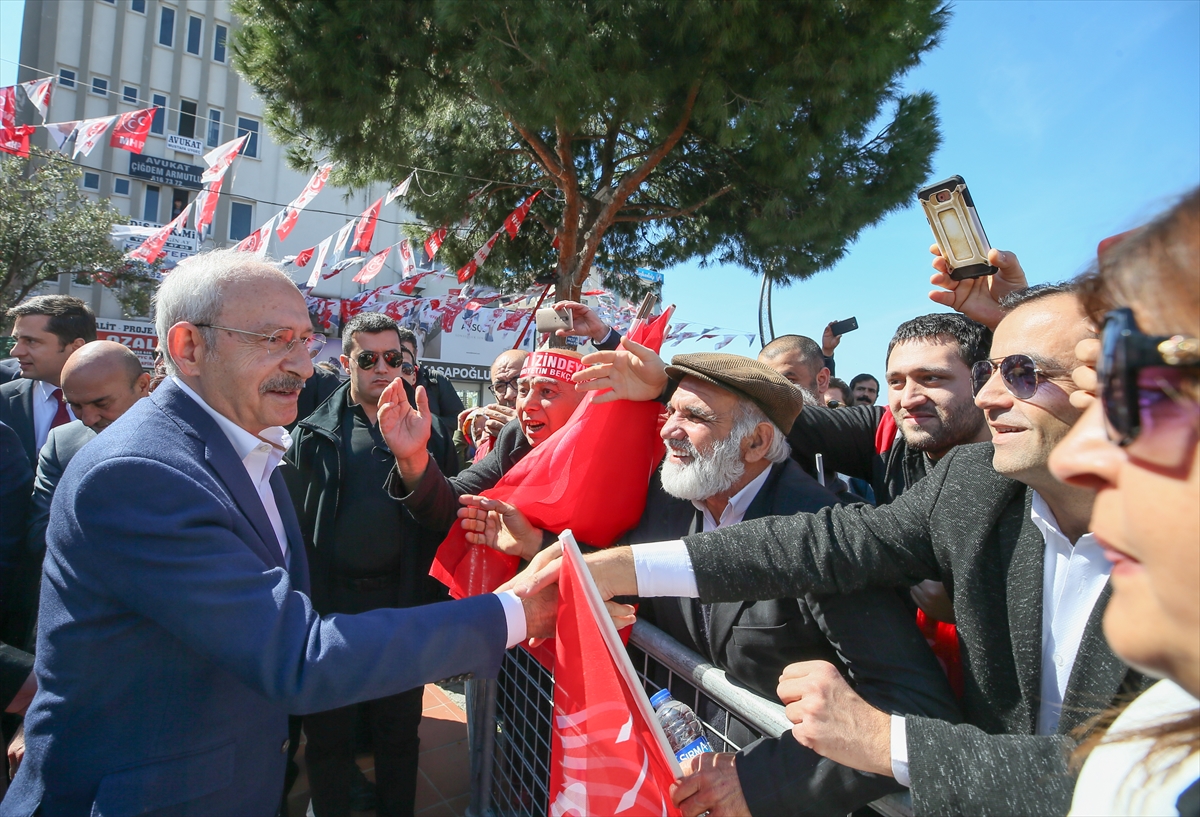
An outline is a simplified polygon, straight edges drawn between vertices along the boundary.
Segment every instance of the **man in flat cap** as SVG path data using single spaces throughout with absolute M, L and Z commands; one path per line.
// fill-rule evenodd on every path
M 802 470 L 791 457 L 786 434 L 801 411 L 803 396 L 790 382 L 767 365 L 744 357 L 719 352 L 676 355 L 666 371 L 675 385 L 661 435 L 667 447 L 666 459 L 650 485 L 645 511 L 638 525 L 621 540 L 632 544 L 663 541 L 762 517 L 816 511 L 839 500 Z M 824 598 L 787 598 L 768 601 L 703 604 L 692 598 L 656 598 L 644 600 L 638 613 L 757 693 L 774 701 L 782 669 L 793 662 L 825 660 L 851 679 L 860 695 L 884 709 L 903 713 L 932 712 L 957 721 L 957 709 L 945 677 L 897 590 L 882 589 Z M 759 741 L 739 754 L 713 755 L 700 773 L 706 776 L 706 794 L 721 793 L 704 805 L 720 814 L 776 814 L 784 803 L 788 812 L 805 802 L 816 813 L 847 813 L 900 787 L 893 782 L 837 766 L 799 745 L 789 734 Z M 480 497 L 462 513 L 465 528 L 488 535 L 488 544 L 529 560 L 545 541 L 511 505 Z M 730 739 L 745 747 L 754 737 L 735 721 L 721 725 Z M 490 531 L 479 509 L 495 513 Z M 710 722 L 717 712 L 697 714 Z

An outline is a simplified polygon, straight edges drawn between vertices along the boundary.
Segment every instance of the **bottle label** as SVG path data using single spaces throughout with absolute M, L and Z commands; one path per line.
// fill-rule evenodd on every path
M 709 753 L 713 751 L 705 736 L 702 735 L 697 738 L 679 750 L 676 754 L 677 759 L 681 762 L 691 757 L 704 753 Z

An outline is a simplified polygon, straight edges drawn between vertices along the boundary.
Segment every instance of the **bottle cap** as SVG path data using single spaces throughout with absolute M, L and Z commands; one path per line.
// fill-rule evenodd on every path
M 668 689 L 662 689 L 654 694 L 650 699 L 651 706 L 656 710 L 668 701 L 673 699 Z

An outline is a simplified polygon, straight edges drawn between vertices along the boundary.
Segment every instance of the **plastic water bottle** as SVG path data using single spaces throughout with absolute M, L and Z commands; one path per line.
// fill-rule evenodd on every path
M 666 734 L 669 744 L 680 762 L 699 754 L 713 751 L 704 733 L 702 724 L 693 711 L 687 705 L 673 699 L 669 691 L 664 689 L 652 695 L 650 702 Z

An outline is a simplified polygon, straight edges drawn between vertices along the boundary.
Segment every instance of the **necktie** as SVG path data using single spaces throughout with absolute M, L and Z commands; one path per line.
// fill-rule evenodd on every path
M 56 388 L 51 394 L 57 402 L 57 410 L 50 426 L 51 429 L 70 422 L 71 418 L 68 413 L 66 405 L 63 399 L 63 394 L 61 389 Z

